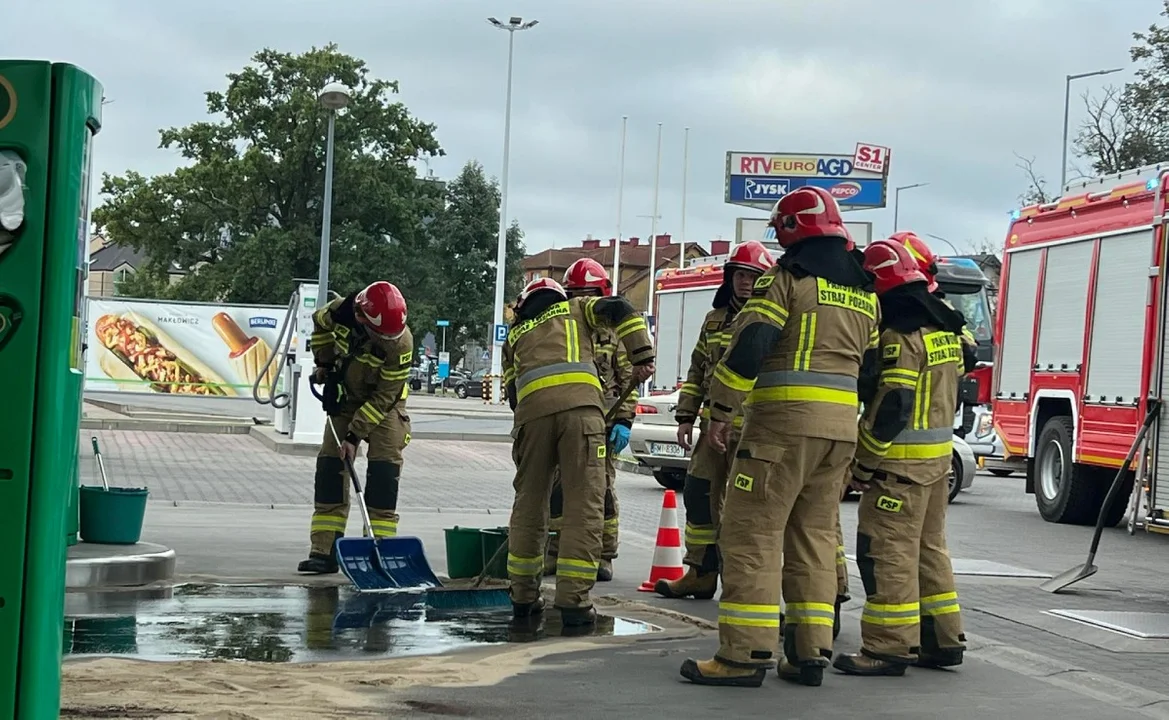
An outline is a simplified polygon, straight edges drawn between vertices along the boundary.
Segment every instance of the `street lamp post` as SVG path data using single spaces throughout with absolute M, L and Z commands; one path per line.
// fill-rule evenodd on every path
M 506 24 L 493 17 L 487 19 L 490 24 L 509 33 L 503 156 L 500 183 L 501 192 L 498 239 L 491 364 L 492 386 L 491 402 L 496 404 L 503 403 L 501 383 L 502 365 L 502 341 L 495 335 L 496 329 L 504 324 L 504 303 L 507 236 L 508 223 L 507 218 L 507 209 L 513 69 L 515 32 L 530 29 L 539 23 L 536 19 L 526 22 L 520 17 L 512 16 Z
M 894 210 L 893 229 L 894 233 L 898 232 L 899 204 L 899 196 L 901 191 L 927 186 L 930 183 L 917 183 L 895 188 Z
M 1059 190 L 1059 195 L 1062 196 L 1066 182 L 1067 156 L 1069 125 L 1070 97 L 1070 88 L 1072 80 L 1095 76 L 1106 75 L 1121 72 L 1123 68 L 1100 70 L 1076 74 L 1065 75 L 1065 95 L 1062 142 L 1061 157 L 1061 172 Z
M 954 250 L 955 255 L 960 255 L 962 254 L 959 250 L 954 243 L 943 237 L 929 233 L 925 233 L 927 237 L 936 240 L 943 242 L 950 246 L 950 248 Z
M 334 165 L 334 141 L 335 121 L 337 112 L 347 106 L 350 99 L 348 88 L 339 83 L 333 82 L 325 86 L 318 95 L 319 102 L 329 111 L 327 137 L 325 179 L 323 203 L 323 215 L 320 245 L 317 306 L 322 308 L 328 301 L 328 293 L 332 202 Z

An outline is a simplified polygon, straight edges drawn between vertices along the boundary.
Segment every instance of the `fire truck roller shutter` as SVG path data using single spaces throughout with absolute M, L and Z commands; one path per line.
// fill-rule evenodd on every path
M 1089 279 L 1094 243 L 1089 240 L 1048 247 L 1042 289 L 1039 332 L 1036 362 L 1039 371 L 1058 372 L 1075 372 L 1082 359 Z
M 1009 340 L 1003 343 L 1000 361 L 996 369 L 998 374 L 998 398 L 1003 399 L 1016 399 L 1022 401 L 1030 386 L 1033 330 L 1035 322 L 1035 302 L 1038 285 L 1041 250 L 1009 251 L 1006 272 L 1007 282 L 1006 301 L 999 312 L 1004 312 L 1003 325 L 1003 336 Z
M 681 341 L 683 329 L 687 323 L 701 322 L 701 316 L 697 320 L 683 313 L 683 298 L 685 293 L 677 292 L 661 292 L 656 295 L 657 309 L 656 335 L 655 340 L 657 355 L 655 374 L 653 381 L 655 389 L 664 389 L 673 390 L 686 372 L 684 365 L 689 357 L 688 350 L 682 350 L 684 346 Z M 680 350 L 684 354 L 680 362 L 679 354 Z

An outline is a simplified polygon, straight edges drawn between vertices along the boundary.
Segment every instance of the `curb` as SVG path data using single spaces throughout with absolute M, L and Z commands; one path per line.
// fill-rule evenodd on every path
M 618 457 L 615 461 L 615 465 L 618 470 L 649 476 L 653 476 L 653 471 L 650 467 L 642 465 L 638 461 L 622 457 Z
M 91 430 L 151 431 L 156 432 L 216 434 L 249 434 L 255 423 L 227 423 L 211 421 L 162 421 L 150 419 L 140 419 L 130 418 L 122 419 L 82 418 L 79 429 Z
M 316 456 L 320 448 L 320 443 L 293 442 L 278 434 L 269 426 L 251 426 L 246 430 L 268 449 L 278 454 L 298 456 Z M 423 432 L 411 433 L 411 440 L 425 440 L 467 442 L 485 442 L 512 443 L 512 438 L 506 434 Z

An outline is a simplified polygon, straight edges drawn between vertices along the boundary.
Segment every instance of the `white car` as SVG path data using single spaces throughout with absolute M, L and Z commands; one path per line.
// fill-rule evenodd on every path
M 639 399 L 630 437 L 629 450 L 641 465 L 651 469 L 655 478 L 662 487 L 682 491 L 690 454 L 677 443 L 677 424 L 674 420 L 674 414 L 680 394 L 676 391 L 670 394 L 645 396 Z M 953 442 L 954 448 L 951 469 L 949 498 L 952 502 L 958 493 L 971 487 L 977 470 L 975 457 L 969 445 L 960 437 L 954 435 Z M 697 430 L 693 439 L 697 442 Z

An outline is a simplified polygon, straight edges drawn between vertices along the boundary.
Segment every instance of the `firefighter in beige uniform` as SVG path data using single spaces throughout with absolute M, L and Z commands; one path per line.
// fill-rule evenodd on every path
M 965 370 L 961 340 L 962 317 L 928 292 L 927 279 L 903 244 L 893 239 L 874 242 L 865 250 L 866 268 L 873 272 L 882 307 L 881 368 L 876 396 L 862 418 L 852 474 L 853 488 L 862 491 L 857 534 L 857 561 L 867 597 L 861 618 L 862 652 L 838 655 L 833 666 L 846 673 L 857 675 L 902 675 L 909 664 L 945 667 L 961 664 L 965 641 L 944 530 L 952 449 L 952 434 L 959 380 Z
M 516 301 L 516 317 L 503 348 L 503 372 L 514 417 L 515 496 L 510 522 L 507 563 L 515 618 L 538 616 L 545 607 L 540 591 L 553 471 L 559 466 L 564 499 L 564 513 L 557 566 L 555 606 L 560 609 L 564 626 L 580 626 L 596 622 L 589 593 L 596 580 L 601 553 L 604 510 L 606 444 L 602 389 L 593 358 L 592 332 L 599 328 L 612 328 L 634 364 L 632 379 L 642 383 L 653 371 L 654 351 L 645 321 L 622 296 L 568 299 L 564 289 L 552 279 L 544 278 L 529 282 Z
M 835 200 L 822 188 L 799 188 L 778 201 L 771 217 L 778 241 L 786 251 L 773 269 L 761 276 L 735 324 L 732 342 L 716 367 L 711 385 L 711 441 L 724 446 L 735 408 L 746 393 L 745 421 L 729 480 L 718 541 L 722 557 L 722 593 L 719 604 L 720 649 L 712 660 L 687 660 L 680 670 L 692 683 L 760 687 L 767 668 L 774 665 L 779 633 L 781 588 L 786 612 L 780 677 L 818 686 L 832 650 L 839 502 L 857 438 L 857 378 L 865 356 L 878 350 L 880 313 L 875 294 L 867 289 L 870 279 L 859 262 Z
M 605 464 L 606 487 L 604 502 L 604 523 L 602 553 L 597 576 L 598 581 L 611 581 L 613 576 L 612 561 L 618 556 L 619 508 L 615 487 L 616 470 L 615 457 L 627 446 L 638 397 L 636 390 L 622 400 L 621 395 L 631 382 L 632 366 L 624 349 L 611 329 L 598 327 L 593 333 L 594 360 L 605 399 L 606 413 L 620 400 L 621 404 L 607 430 L 608 446 Z M 570 265 L 565 274 L 563 286 L 569 297 L 605 296 L 611 294 L 612 286 L 607 272 L 601 264 L 591 258 L 582 258 Z M 563 513 L 563 494 L 557 467 L 554 476 L 550 507 L 550 533 L 544 571 L 545 575 L 555 575 Z
M 905 231 L 892 234 L 889 239 L 904 246 L 927 279 L 927 289 L 930 294 L 939 299 L 948 307 L 956 312 L 960 313 L 947 298 L 937 282 L 937 276 L 939 272 L 936 255 L 928 245 L 921 238 L 911 231 Z M 963 344 L 964 363 L 968 369 L 973 369 L 972 360 L 976 350 L 977 342 L 972 332 L 964 326 L 959 337 Z
M 331 429 L 326 427 L 316 463 L 314 507 L 310 530 L 311 548 L 309 558 L 299 563 L 298 572 L 314 574 L 336 573 L 339 568 L 334 549 L 336 539 L 345 534 L 349 510 L 349 497 L 344 458 L 353 459 L 362 440 L 369 443 L 365 498 L 375 538 L 396 536 L 399 517 L 396 511 L 404 447 L 409 443 L 410 423 L 404 407 L 413 346 L 412 336 L 406 325 L 406 304 L 398 288 L 387 282 L 377 282 L 348 297 L 335 299 L 315 312 L 311 348 L 315 361 L 314 382 L 324 385 L 324 407 L 342 441 L 339 447 Z
M 715 294 L 710 311 L 706 315 L 692 355 L 687 377 L 680 388 L 675 418 L 678 424 L 677 439 L 682 448 L 692 451 L 683 492 L 683 500 L 686 512 L 685 539 L 687 573 L 675 581 L 659 580 L 654 587 L 654 591 L 666 598 L 683 598 L 712 599 L 717 589 L 719 561 L 715 542 L 727 479 L 742 423 L 742 412 L 736 412 L 730 441 L 725 451 L 719 451 L 703 439 L 710 415 L 708 391 L 713 371 L 731 337 L 731 324 L 750 295 L 753 284 L 760 275 L 774 265 L 774 261 L 764 245 L 756 240 L 735 246 L 724 265 L 722 283 Z M 699 442 L 691 448 L 694 422 L 701 418 Z

